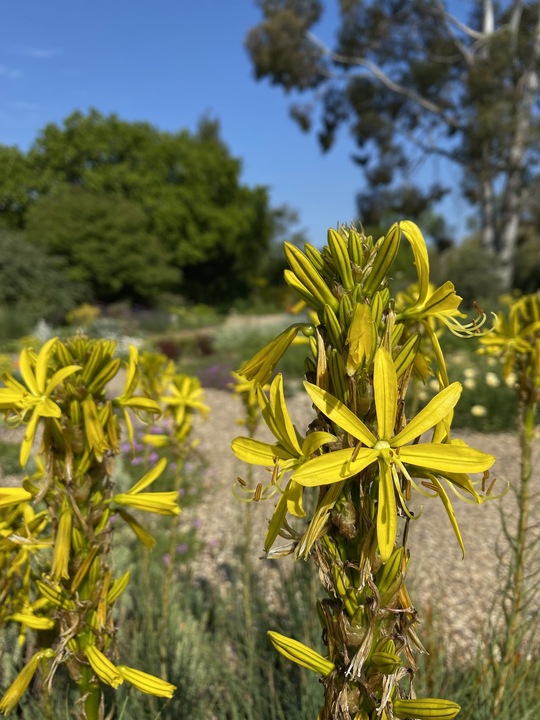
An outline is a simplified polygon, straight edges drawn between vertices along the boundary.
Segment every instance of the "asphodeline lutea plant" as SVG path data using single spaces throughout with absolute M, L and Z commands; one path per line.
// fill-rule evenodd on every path
M 81 695 L 74 709 L 79 719 L 96 720 L 105 717 L 103 687 L 118 688 L 124 681 L 149 694 L 170 699 L 175 688 L 171 683 L 137 668 L 118 663 L 116 643 L 117 628 L 113 616 L 113 606 L 129 582 L 129 572 L 115 578 L 111 557 L 115 517 L 123 519 L 146 544 L 151 536 L 137 517 L 139 511 L 174 516 L 180 512 L 177 491 L 151 491 L 151 485 L 166 469 L 163 459 L 129 489 L 119 493 L 113 481 L 114 456 L 118 454 L 122 417 L 127 423 L 127 434 L 133 437 L 132 414 L 148 419 L 160 413 L 159 405 L 152 399 L 136 393 L 138 386 L 138 351 L 131 346 L 127 363 L 115 357 L 115 341 L 91 340 L 79 334 L 64 341 L 54 338 L 45 343 L 37 353 L 27 347 L 20 355 L 20 380 L 10 373 L 3 376 L 4 387 L 0 388 L 0 408 L 11 426 L 22 424 L 25 430 L 19 458 L 24 469 L 33 453 L 37 472 L 25 476 L 20 488 L 0 488 L 1 519 L 0 558 L 2 565 L 2 607 L 1 622 L 18 624 L 28 661 L 0 699 L 0 712 L 6 714 L 14 709 L 39 669 L 42 674 L 40 685 L 44 692 L 51 692 L 58 669 L 62 667 Z M 119 395 L 110 390 L 111 385 L 124 365 L 125 380 Z M 38 635 L 35 630 L 48 630 Z
M 507 313 L 501 313 L 494 331 L 481 339 L 480 353 L 498 357 L 503 364 L 502 373 L 507 382 L 512 380 L 518 397 L 518 429 L 521 455 L 520 464 L 520 481 L 517 490 L 518 518 L 517 533 L 510 540 L 512 551 L 508 586 L 512 590 L 504 608 L 507 620 L 500 644 L 489 670 L 495 670 L 495 690 L 492 696 L 492 714 L 494 718 L 500 714 L 503 695 L 518 654 L 524 650 L 520 647 L 529 626 L 527 606 L 535 586 L 527 588 L 526 578 L 530 573 L 527 568 L 531 565 L 529 542 L 530 534 L 531 487 L 532 473 L 532 454 L 537 413 L 540 401 L 540 293 L 526 295 L 512 302 Z
M 184 461 L 197 446 L 199 441 L 190 438 L 195 418 L 200 415 L 205 419 L 210 409 L 204 402 L 204 393 L 199 379 L 193 376 L 177 373 L 174 363 L 161 353 L 146 352 L 141 354 L 141 386 L 147 395 L 155 400 L 161 410 L 160 425 L 151 432 L 144 435 L 142 439 L 145 445 L 168 453 L 175 463 L 175 491 L 180 494 L 183 478 Z M 175 567 L 176 550 L 178 543 L 178 524 L 174 522 L 170 531 L 168 559 L 163 592 L 163 602 L 160 629 L 160 653 L 162 674 L 166 673 L 168 658 L 168 631 L 170 626 L 172 589 Z
M 412 492 L 441 499 L 462 551 L 464 546 L 450 496 L 480 505 L 486 499 L 485 484 L 494 458 L 451 436 L 452 413 L 462 391 L 459 383 L 450 383 L 438 335 L 444 327 L 463 337 L 479 332 L 485 316 L 463 325 L 459 297 L 450 281 L 436 289 L 430 284 L 427 247 L 418 227 L 409 221 L 394 224 L 385 236 L 376 241 L 348 226 L 328 231 L 328 244 L 321 250 L 307 243 L 304 251 L 285 243 L 285 252 L 289 267 L 284 278 L 315 314 L 315 321 L 292 325 L 239 369 L 240 376 L 261 386 L 271 378 L 280 358 L 300 332 L 308 339 L 309 354 L 305 361 L 305 390 L 313 404 L 314 415 L 303 434 L 293 424 L 286 405 L 281 374 L 273 377 L 268 398 L 260 386 L 256 391 L 260 412 L 275 439 L 272 443 L 251 437 L 237 437 L 231 445 L 237 457 L 249 464 L 264 467 L 267 480 L 244 490 L 253 499 L 277 498 L 265 541 L 266 556 L 272 558 L 288 555 L 314 560 L 327 596 L 318 606 L 325 654 L 273 631 L 268 634 L 276 649 L 286 657 L 320 675 L 326 696 L 317 720 L 390 720 L 394 718 L 454 718 L 460 710 L 455 701 L 415 696 L 416 653 L 424 651 L 417 632 L 418 616 L 404 582 L 411 555 L 407 542 L 411 522 L 420 516 L 411 501 Z M 418 275 L 416 287 L 397 302 L 391 292 L 392 265 L 402 241 L 410 242 Z M 425 381 L 435 374 L 441 390 L 413 418 L 408 415 L 408 387 L 414 375 Z

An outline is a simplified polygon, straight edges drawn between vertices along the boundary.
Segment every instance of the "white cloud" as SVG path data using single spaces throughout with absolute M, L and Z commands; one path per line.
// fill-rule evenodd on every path
M 0 76 L 6 77 L 10 79 L 16 79 L 22 77 L 23 74 L 21 70 L 17 69 L 8 68 L 7 66 L 0 64 Z
M 59 48 L 36 47 L 34 46 L 23 46 L 19 48 L 18 53 L 27 57 L 38 59 L 49 59 L 52 57 L 58 56 L 62 54 L 62 50 Z

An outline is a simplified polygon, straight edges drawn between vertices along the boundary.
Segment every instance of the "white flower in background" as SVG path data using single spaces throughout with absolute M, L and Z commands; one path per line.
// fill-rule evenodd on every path
M 493 387 L 494 388 L 499 386 L 500 384 L 500 379 L 498 375 L 496 373 L 492 372 L 487 372 L 485 378 L 486 383 L 489 387 Z
M 428 383 L 428 386 L 432 391 L 437 392 L 440 390 L 439 382 L 435 379 L 431 379 Z
M 418 400 L 423 402 L 424 401 L 428 398 L 428 394 L 426 390 L 422 388 L 418 391 L 417 396 Z
M 481 405 L 478 404 L 471 407 L 470 411 L 473 416 L 476 417 L 485 417 L 487 414 L 487 409 L 485 406 Z
M 505 384 L 509 387 L 512 388 L 515 386 L 517 379 L 516 373 L 512 372 L 510 372 L 506 378 L 504 380 Z
M 476 386 L 476 383 L 474 379 L 469 377 L 464 380 L 463 384 L 465 388 L 469 390 L 473 390 Z
M 495 367 L 498 363 L 497 359 L 493 357 L 488 357 L 487 360 L 487 365 L 490 367 Z
M 464 377 L 467 378 L 472 378 L 476 377 L 477 372 L 475 368 L 466 368 L 464 371 Z

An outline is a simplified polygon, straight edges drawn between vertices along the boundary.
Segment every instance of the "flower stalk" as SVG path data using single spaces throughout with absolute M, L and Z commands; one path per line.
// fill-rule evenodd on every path
M 417 670 L 415 655 L 424 650 L 418 634 L 418 614 L 407 591 L 406 576 L 411 558 L 407 538 L 418 516 L 410 504 L 412 493 L 441 500 L 462 550 L 464 546 L 450 496 L 481 504 L 487 497 L 469 474 L 487 473 L 495 458 L 451 437 L 452 414 L 461 392 L 459 383 L 449 383 L 443 352 L 436 336 L 441 326 L 465 337 L 476 333 L 485 319 L 462 325 L 459 298 L 450 281 L 437 289 L 430 285 L 427 249 L 420 230 L 409 221 L 394 224 L 385 236 L 376 241 L 348 226 L 328 231 L 328 244 L 321 250 L 308 245 L 305 252 L 287 244 L 285 279 L 311 309 L 310 321 L 291 326 L 238 370 L 243 379 L 261 385 L 269 381 L 281 356 L 301 332 L 310 351 L 305 361 L 305 390 L 313 404 L 314 416 L 303 434 L 294 426 L 288 413 L 281 374 L 273 376 L 268 397 L 261 387 L 256 390 L 259 412 L 275 439 L 274 443 L 241 436 L 231 446 L 239 459 L 269 471 L 270 480 L 253 488 L 241 486 L 236 492 L 256 501 L 272 498 L 277 500 L 264 543 L 267 558 L 290 556 L 312 560 L 327 596 L 318 602 L 324 653 L 275 632 L 269 635 L 278 652 L 319 674 L 325 698 L 317 720 L 355 720 L 379 717 L 456 717 L 460 707 L 451 701 L 416 697 L 413 681 Z M 402 241 L 411 243 L 419 280 L 412 292 L 392 298 L 390 278 L 393 263 Z M 408 390 L 412 376 L 424 382 L 435 375 L 441 390 L 424 409 L 410 417 Z

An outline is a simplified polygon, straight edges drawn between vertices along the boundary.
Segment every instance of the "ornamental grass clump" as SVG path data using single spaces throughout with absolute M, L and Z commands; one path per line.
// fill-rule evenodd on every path
M 36 444 L 40 448 L 33 457 L 36 471 L 25 476 L 21 487 L 0 489 L 0 537 L 1 589 L 0 622 L 15 624 L 20 628 L 20 639 L 27 662 L 0 699 L 0 713 L 7 714 L 15 708 L 39 669 L 42 673 L 39 686 L 45 694 L 55 687 L 55 675 L 62 667 L 80 695 L 73 709 L 80 720 L 97 720 L 105 717 L 103 687 L 116 688 L 125 681 L 145 693 L 170 699 L 175 686 L 138 668 L 118 663 L 113 607 L 129 582 L 129 572 L 116 577 L 111 558 L 115 520 L 126 522 L 145 545 L 154 541 L 139 518 L 139 511 L 174 517 L 180 512 L 177 491 L 152 491 L 150 486 L 163 473 L 166 463 L 163 459 L 125 492 L 117 492 L 112 477 L 114 458 L 119 452 L 120 418 L 124 420 L 129 438 L 133 438 L 132 413 L 144 419 L 161 413 L 157 402 L 138 393 L 138 351 L 131 346 L 122 389 L 117 393 L 110 389 L 122 366 L 122 360 L 115 357 L 115 341 L 89 339 L 79 334 L 63 342 L 53 337 L 37 352 L 25 348 L 20 355 L 20 380 L 11 374 L 3 374 L 4 387 L 0 388 L 0 408 L 11 426 L 22 424 L 25 430 L 20 452 L 20 464 L 26 469 Z
M 409 221 L 394 224 L 385 236 L 376 241 L 348 226 L 328 231 L 328 245 L 321 250 L 307 243 L 304 251 L 285 243 L 285 252 L 290 269 L 285 270 L 285 279 L 311 310 L 313 322 L 293 324 L 239 369 L 240 376 L 255 383 L 260 412 L 275 440 L 269 443 L 250 437 L 237 437 L 231 446 L 238 459 L 263 468 L 266 479 L 252 487 L 240 478 L 242 490 L 253 500 L 277 498 L 265 541 L 266 558 L 289 556 L 313 560 L 327 596 L 317 603 L 325 654 L 272 630 L 268 636 L 277 650 L 290 660 L 319 674 L 324 690 L 324 703 L 317 720 L 373 720 L 381 718 L 455 718 L 460 708 L 454 701 L 415 697 L 416 654 L 424 651 L 418 632 L 419 619 L 404 582 L 411 558 L 407 540 L 412 523 L 420 516 L 411 503 L 413 492 L 442 502 L 463 553 L 464 546 L 450 496 L 481 505 L 492 492 L 487 476 L 495 458 L 451 436 L 452 413 L 462 391 L 459 382 L 450 383 L 438 334 L 446 327 L 461 338 L 478 334 L 487 317 L 483 314 L 465 325 L 459 308 L 461 300 L 450 281 L 437 288 L 430 284 L 427 248 L 419 228 Z M 282 355 L 301 333 L 308 340 L 309 354 L 305 361 L 305 388 L 316 413 L 303 434 L 293 425 L 286 406 L 282 375 L 273 376 L 268 396 L 261 387 L 270 380 Z M 402 241 L 410 242 L 418 275 L 416 287 L 394 299 L 391 290 L 392 265 Z M 439 390 L 423 409 L 410 418 L 408 390 L 413 376 L 426 383 L 435 377 Z M 471 479 L 470 473 L 481 473 L 478 480 Z

